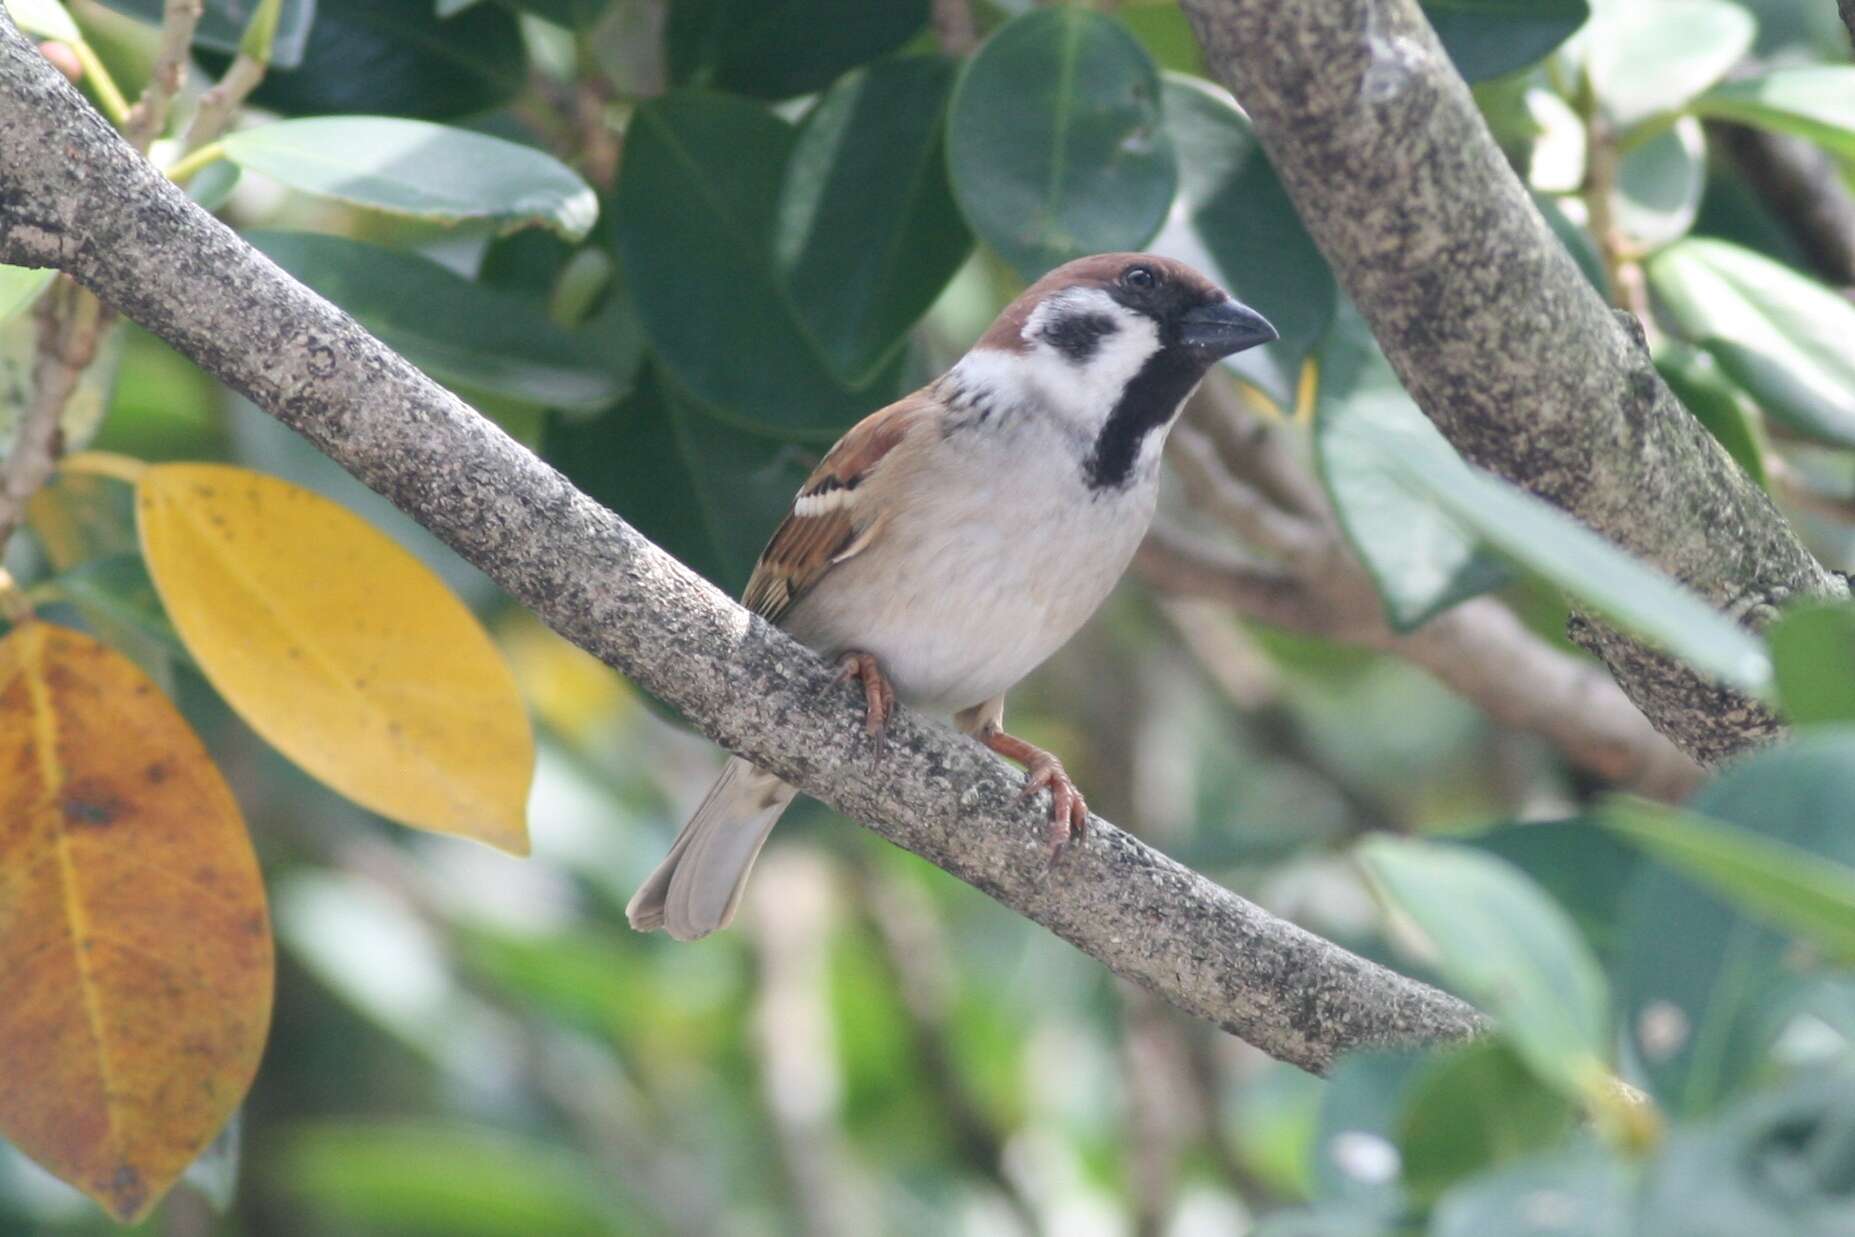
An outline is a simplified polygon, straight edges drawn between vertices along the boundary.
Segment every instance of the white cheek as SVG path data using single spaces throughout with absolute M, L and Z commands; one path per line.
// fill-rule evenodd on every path
M 1098 429 L 1120 399 L 1127 386 L 1160 346 L 1156 323 L 1143 315 L 1133 313 L 1099 289 L 1079 289 L 1051 299 L 1032 312 L 1022 331 L 1028 350 L 1021 356 L 1025 382 L 1043 403 L 1091 434 Z M 1096 313 L 1115 323 L 1117 330 L 1101 339 L 1094 353 L 1080 363 L 1051 346 L 1042 335 L 1051 313 Z

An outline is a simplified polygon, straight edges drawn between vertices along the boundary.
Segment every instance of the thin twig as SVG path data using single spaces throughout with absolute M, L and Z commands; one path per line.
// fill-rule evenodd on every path
M 66 277 L 57 281 L 40 302 L 40 339 L 35 363 L 32 398 L 20 418 L 15 444 L 0 473 L 0 555 L 24 518 L 27 502 L 47 482 L 64 447 L 61 424 L 65 407 L 97 353 L 98 343 L 115 316 L 97 298 Z
M 123 136 L 135 149 L 144 154 L 164 129 L 170 105 L 184 85 L 192 38 L 203 13 L 203 0 L 166 0 L 160 42 L 149 80 L 141 96 L 130 112 Z
M 233 61 L 219 81 L 203 93 L 186 135 L 183 148 L 191 152 L 213 143 L 229 129 L 241 105 L 262 82 L 268 70 L 268 63 L 241 53 Z

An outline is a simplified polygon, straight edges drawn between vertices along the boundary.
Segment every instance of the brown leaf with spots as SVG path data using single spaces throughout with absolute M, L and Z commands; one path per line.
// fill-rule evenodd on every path
M 168 700 L 133 663 L 88 636 L 43 622 L 28 622 L 0 641 L 0 993 L 0 1136 L 128 1222 L 146 1214 L 225 1123 L 250 1087 L 267 1033 L 272 998 L 273 946 L 260 873 L 236 802 L 199 740 Z

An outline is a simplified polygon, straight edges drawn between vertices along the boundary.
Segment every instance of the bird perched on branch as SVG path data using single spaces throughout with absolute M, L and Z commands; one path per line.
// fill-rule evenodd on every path
M 823 457 L 762 553 L 743 596 L 747 606 L 840 665 L 843 678 L 861 681 L 869 731 L 878 741 L 896 702 L 951 716 L 962 731 L 1027 769 L 1025 793 L 1051 792 L 1048 839 L 1053 859 L 1086 822 L 1086 805 L 1058 759 L 1002 729 L 1005 692 L 1065 643 L 1106 597 L 1142 539 L 1155 508 L 1162 444 L 1184 401 L 1216 360 L 1278 337 L 1268 321 L 1186 265 L 1151 255 L 1122 253 L 1078 259 L 1050 272 L 1007 307 L 971 350 L 940 379 L 859 422 Z M 695 940 L 730 923 L 756 855 L 797 790 L 739 757 L 733 758 L 626 910 L 632 927 Z

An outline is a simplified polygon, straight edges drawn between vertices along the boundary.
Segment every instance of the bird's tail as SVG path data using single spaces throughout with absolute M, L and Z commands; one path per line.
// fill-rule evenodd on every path
M 665 859 L 639 889 L 626 908 L 630 925 L 641 932 L 663 928 L 679 940 L 696 940 L 728 925 L 736 910 L 753 864 L 774 825 L 797 793 L 795 789 L 737 756 L 731 759 L 698 808 L 678 835 Z

